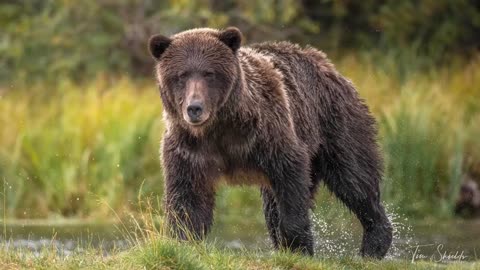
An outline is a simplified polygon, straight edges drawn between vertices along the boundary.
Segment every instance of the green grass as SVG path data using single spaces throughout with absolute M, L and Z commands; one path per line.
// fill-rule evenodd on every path
M 87 250 L 86 252 L 65 257 L 59 256 L 54 250 L 46 249 L 36 255 L 28 251 L 16 252 L 0 249 L 0 269 L 7 269 L 99 269 L 186 269 L 190 270 L 211 269 L 331 269 L 476 269 L 480 267 L 479 263 L 458 262 L 446 264 L 440 264 L 433 262 L 411 262 L 407 260 L 394 260 L 374 261 L 354 257 L 334 258 L 307 257 L 286 252 L 244 251 L 234 251 L 226 249 L 219 249 L 202 243 L 192 244 L 180 243 L 172 240 L 159 238 L 140 245 L 125 252 L 116 253 L 108 257 L 103 256 L 94 250 Z
M 3 99 L 0 108 L 3 114 L 0 118 L 1 125 L 7 128 L 1 130 L 0 175 L 5 191 L 7 215 L 19 218 L 28 217 L 51 217 L 52 215 L 86 217 L 104 216 L 110 212 L 110 207 L 117 210 L 131 207 L 141 185 L 144 192 L 161 192 L 162 186 L 159 181 L 162 177 L 158 161 L 159 134 L 163 131 L 160 117 L 161 105 L 153 91 L 147 91 L 127 80 L 121 80 L 111 84 L 99 79 L 94 83 L 84 86 L 65 85 L 57 89 L 52 89 L 53 94 L 41 93 L 36 94 L 12 93 Z
M 163 129 L 161 102 L 154 81 L 137 81 L 127 78 L 111 78 L 104 76 L 85 83 L 73 83 L 67 80 L 59 80 L 55 87 L 43 84 L 28 87 L 20 82 L 18 90 L 13 84 L 9 89 L 0 90 L 0 212 L 8 218 L 56 218 L 71 217 L 89 219 L 111 218 L 114 212 L 123 215 L 137 209 L 137 195 L 161 197 L 163 188 L 162 175 L 159 160 L 159 143 Z M 386 160 L 385 180 L 383 184 L 383 199 L 400 211 L 412 216 L 450 217 L 462 176 L 466 171 L 480 167 L 480 141 L 478 137 L 480 122 L 480 91 L 475 87 L 480 84 L 480 57 L 473 58 L 471 63 L 458 67 L 445 67 L 434 71 L 402 77 L 391 72 L 387 65 L 377 65 L 373 58 L 350 55 L 336 61 L 338 69 L 353 81 L 379 121 L 380 141 Z M 235 211 L 247 212 L 261 219 L 258 191 L 252 192 L 252 187 L 242 191 L 221 188 L 217 201 L 219 212 L 229 212 L 230 218 L 236 215 Z M 318 201 L 331 197 L 320 195 Z
M 404 210 L 409 214 L 434 213 L 439 215 L 449 213 L 458 193 L 459 184 L 462 178 L 463 167 L 463 150 L 464 144 L 462 139 L 465 135 L 466 128 L 456 119 L 450 119 L 456 116 L 441 113 L 441 107 L 432 105 L 426 101 L 420 101 L 419 95 L 414 93 L 400 95 L 398 104 L 393 105 L 392 112 L 383 115 L 381 121 L 383 150 L 387 159 L 386 174 L 384 188 L 384 197 L 395 205 L 410 205 Z

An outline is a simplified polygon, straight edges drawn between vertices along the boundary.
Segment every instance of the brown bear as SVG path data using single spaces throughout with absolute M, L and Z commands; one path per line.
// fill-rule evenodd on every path
M 361 256 L 384 258 L 392 242 L 392 228 L 380 200 L 379 183 L 382 176 L 382 161 L 376 141 L 377 134 L 374 119 L 351 83 L 337 72 L 324 53 L 311 47 L 304 48 L 288 42 L 270 42 L 241 47 L 242 35 L 237 28 L 231 27 L 223 30 L 204 28 L 185 31 L 169 37 L 157 35 L 150 38 L 149 49 L 156 62 L 156 75 L 163 105 L 166 128 L 162 143 L 162 160 L 165 178 L 165 202 L 167 223 L 177 237 L 185 239 L 192 235 L 195 239 L 202 239 L 212 226 L 215 190 L 220 178 L 232 184 L 256 184 L 261 190 L 267 227 L 274 246 L 313 255 L 313 241 L 309 213 L 317 187 L 322 182 L 357 216 L 364 228 Z

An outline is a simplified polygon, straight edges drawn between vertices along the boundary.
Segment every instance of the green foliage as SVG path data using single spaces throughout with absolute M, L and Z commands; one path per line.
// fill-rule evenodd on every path
M 77 2 L 65 0 L 59 1 L 49 0 L 47 1 L 14 1 L 0 4 L 0 23 L 2 27 L 0 46 L 0 65 L 5 68 L 0 69 L 0 82 L 21 82 L 29 84 L 40 81 L 56 82 L 59 77 L 65 77 L 79 81 L 85 78 L 95 77 L 99 73 L 111 73 L 122 74 L 126 72 L 150 74 L 152 63 L 146 49 L 146 42 L 152 32 L 171 33 L 200 25 L 219 25 L 226 20 L 224 15 L 216 15 L 205 6 L 205 1 L 144 1 L 127 0 L 121 1 L 84 1 L 80 7 Z
M 288 39 L 297 42 L 314 44 L 327 51 L 340 53 L 348 49 L 372 51 L 381 56 L 389 54 L 403 63 L 400 72 L 431 66 L 438 63 L 449 63 L 454 55 L 471 55 L 472 51 L 478 50 L 480 42 L 480 6 L 473 0 L 406 1 L 386 0 L 348 1 L 342 0 L 328 1 L 294 0 L 272 1 L 209 0 L 155 1 L 127 0 L 118 1 L 102 0 L 97 1 L 91 0 L 83 1 L 81 7 L 74 1 L 64 0 L 30 1 L 8 1 L 0 3 L 0 56 L 0 84 L 23 83 L 31 84 L 38 81 L 56 82 L 59 76 L 82 81 L 99 73 L 150 75 L 152 63 L 146 49 L 146 43 L 150 35 L 158 32 L 169 35 L 186 29 L 197 27 L 224 27 L 228 25 L 235 25 L 241 28 L 248 42 L 256 41 Z
M 67 0 L 59 1 L 51 0 L 47 1 L 27 1 L 9 2 L 0 5 L 0 22 L 2 29 L 0 48 L 2 70 L 0 72 L 0 79 L 11 82 L 14 75 L 18 81 L 54 80 L 60 76 L 78 79 L 94 75 L 101 71 L 120 72 L 128 67 L 128 58 L 125 60 L 125 53 L 117 47 L 122 38 L 120 18 L 111 9 L 105 8 L 95 1 L 85 1 L 80 9 L 77 2 Z
M 419 101 L 414 93 L 409 92 L 402 95 L 392 112 L 384 115 L 381 123 L 383 139 L 383 148 L 387 161 L 384 198 L 386 198 L 395 205 L 402 205 L 401 210 L 411 215 L 415 214 L 430 213 L 436 215 L 451 215 L 453 204 L 457 196 L 462 177 L 462 170 L 463 146 L 462 133 L 466 128 L 463 123 L 450 119 L 449 115 L 442 114 L 440 108 L 425 101 Z M 444 129 L 448 126 L 449 130 Z
M 385 159 L 385 174 L 383 186 L 383 199 L 410 216 L 423 216 L 430 214 L 437 216 L 451 216 L 464 174 L 479 164 L 478 154 L 475 150 L 479 139 L 473 134 L 477 131 L 479 110 L 478 103 L 480 92 L 476 87 L 479 82 L 478 60 L 473 61 L 467 67 L 438 69 L 428 74 L 423 73 L 403 78 L 392 76 L 381 67 L 375 67 L 376 61 L 345 57 L 336 67 L 354 82 L 379 121 L 380 140 Z
M 31 217 L 45 217 L 55 214 L 62 216 L 109 216 L 111 209 L 130 208 L 142 186 L 145 193 L 160 192 L 163 188 L 157 182 L 162 177 L 158 167 L 158 158 L 159 134 L 162 129 L 159 119 L 160 103 L 149 102 L 151 95 L 139 95 L 130 81 L 121 80 L 110 86 L 101 80 L 85 86 L 73 86 L 67 83 L 45 100 L 40 96 L 18 96 L 14 93 L 0 104 L 1 117 L 0 122 L 2 126 L 9 127 L 0 131 L 0 139 L 2 147 L 0 151 L 0 176 L 5 192 L 8 215 L 22 218 Z M 138 106 L 138 102 L 142 102 L 145 106 Z M 21 105 L 16 100 L 23 100 Z
M 477 1 L 471 0 L 467 0 L 453 1 L 449 0 L 429 1 L 417 1 L 413 0 L 403 1 L 397 1 L 391 0 L 380 6 L 379 13 L 372 17 L 373 22 L 378 25 L 383 33 L 381 39 L 385 46 L 396 46 L 400 48 L 406 48 L 413 49 L 419 53 L 435 60 L 444 60 L 453 53 L 465 54 L 470 51 L 478 49 L 480 41 L 477 33 L 480 29 L 480 6 Z
M 315 1 L 303 0 L 306 15 L 319 25 L 323 38 L 320 42 L 330 48 L 349 48 L 356 49 L 360 48 L 382 50 L 383 53 L 392 50 L 397 54 L 402 55 L 414 54 L 417 58 L 421 57 L 423 61 L 429 60 L 433 63 L 444 62 L 454 54 L 467 55 L 473 51 L 478 50 L 480 42 L 477 34 L 480 29 L 480 7 L 477 1 L 471 0 L 460 0 L 418 1 L 412 0 L 402 1 L 390 0 L 376 1 L 372 0 L 364 1 Z

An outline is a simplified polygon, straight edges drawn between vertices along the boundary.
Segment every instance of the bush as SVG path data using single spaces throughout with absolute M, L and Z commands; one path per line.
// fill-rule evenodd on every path
M 146 42 L 151 34 L 160 32 L 168 35 L 183 30 L 196 27 L 224 27 L 228 25 L 235 25 L 241 28 L 247 41 L 252 42 L 273 39 L 288 39 L 296 42 L 314 44 L 327 51 L 340 53 L 347 50 L 374 51 L 380 55 L 391 54 L 398 61 L 404 62 L 402 70 L 428 67 L 441 63 L 448 64 L 454 55 L 469 56 L 480 47 L 480 37 L 476 33 L 480 32 L 480 5 L 475 0 L 405 1 L 384 0 L 380 1 L 309 1 L 242 1 L 236 0 L 220 1 L 216 0 L 152 1 L 124 0 L 120 1 L 101 0 L 82 1 L 81 9 L 76 2 L 65 0 L 4 1 L 0 5 L 0 23 L 2 27 L 0 46 L 0 63 L 4 68 L 0 70 L 0 83 L 7 84 L 14 82 L 31 83 L 44 80 L 55 82 L 59 76 L 82 80 L 103 72 L 119 74 L 129 73 L 133 76 L 151 74 L 152 62 L 146 50 Z

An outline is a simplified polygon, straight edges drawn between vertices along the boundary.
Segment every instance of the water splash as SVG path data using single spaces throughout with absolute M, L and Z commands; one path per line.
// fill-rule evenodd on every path
M 338 207 L 326 204 L 312 214 L 313 231 L 315 242 L 315 253 L 322 257 L 350 257 L 358 255 L 361 244 L 362 234 L 362 230 L 361 226 L 354 216 L 346 210 L 342 211 L 342 209 L 332 217 L 332 209 L 339 209 Z M 410 248 L 415 245 L 412 228 L 407 217 L 399 213 L 399 211 L 390 205 L 385 205 L 386 211 L 393 228 L 393 234 L 392 245 L 386 256 L 387 259 L 394 259 L 407 258 L 410 253 Z
M 329 215 L 324 215 L 325 212 L 330 210 L 321 209 L 312 215 L 313 233 L 315 241 L 315 253 L 322 257 L 339 257 L 352 256 L 356 254 L 356 244 L 355 237 L 357 233 L 355 233 L 358 229 L 345 215 L 340 214 L 332 219 Z M 326 208 L 330 206 L 322 206 Z
M 386 256 L 387 259 L 394 259 L 407 258 L 407 256 L 410 252 L 411 247 L 417 245 L 413 235 L 413 229 L 407 217 L 399 213 L 398 209 L 392 205 L 388 204 L 384 204 L 387 214 L 387 216 L 391 223 L 393 228 L 393 236 L 392 245 L 389 251 Z

